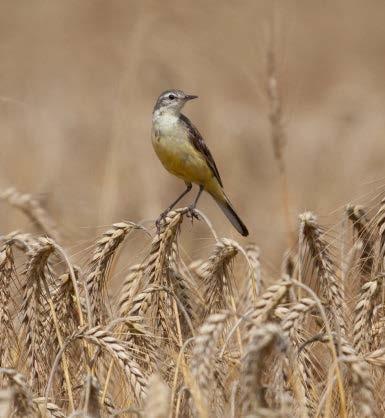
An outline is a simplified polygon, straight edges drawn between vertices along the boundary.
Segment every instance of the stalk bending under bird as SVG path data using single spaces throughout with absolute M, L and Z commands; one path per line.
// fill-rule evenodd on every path
M 198 130 L 181 111 L 187 101 L 197 98 L 197 96 L 185 94 L 182 90 L 167 90 L 160 95 L 153 110 L 152 131 L 152 142 L 155 152 L 165 168 L 171 173 L 185 181 L 187 188 L 161 215 L 157 222 L 158 226 L 160 221 L 192 188 L 192 183 L 199 185 L 199 191 L 192 205 L 189 206 L 191 216 L 194 216 L 194 210 L 203 190 L 211 195 L 238 232 L 244 236 L 248 236 L 248 230 L 233 208 L 223 189 L 223 184 L 213 157 Z

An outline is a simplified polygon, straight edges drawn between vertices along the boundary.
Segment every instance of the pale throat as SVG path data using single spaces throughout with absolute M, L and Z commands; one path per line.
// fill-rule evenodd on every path
M 173 111 L 162 109 L 156 109 L 153 114 L 153 127 L 159 131 L 166 132 L 174 129 L 178 122 L 180 114 L 180 112 Z

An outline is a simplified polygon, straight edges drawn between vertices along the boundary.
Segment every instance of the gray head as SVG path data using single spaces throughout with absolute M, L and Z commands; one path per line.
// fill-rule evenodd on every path
M 168 112 L 179 113 L 187 101 L 197 98 L 199 96 L 185 94 L 183 91 L 174 89 L 176 90 L 168 90 L 162 93 L 159 97 L 156 103 L 154 108 L 154 112 L 158 110 Z

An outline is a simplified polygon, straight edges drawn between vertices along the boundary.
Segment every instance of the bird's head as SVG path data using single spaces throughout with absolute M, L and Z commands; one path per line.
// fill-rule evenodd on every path
M 189 95 L 180 90 L 168 90 L 162 93 L 159 97 L 154 107 L 154 111 L 167 112 L 178 114 L 181 110 L 187 101 L 197 98 L 198 96 L 193 95 Z

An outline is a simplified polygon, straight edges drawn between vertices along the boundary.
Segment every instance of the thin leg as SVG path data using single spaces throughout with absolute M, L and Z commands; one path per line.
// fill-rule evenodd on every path
M 196 206 L 201 195 L 204 189 L 205 188 L 201 185 L 200 184 L 198 193 L 192 205 L 189 206 L 189 216 L 191 216 L 191 219 L 192 223 L 194 218 L 195 218 L 199 220 L 199 216 L 198 215 L 195 211 Z
M 183 198 L 186 194 L 190 192 L 192 188 L 192 184 L 190 183 L 186 183 L 187 188 L 186 189 L 167 209 L 161 213 L 159 217 L 156 221 L 156 225 L 158 233 L 160 232 L 160 226 L 161 222 L 166 216 L 169 211 Z
M 199 199 L 204 189 L 205 188 L 201 185 L 200 184 L 198 193 L 197 195 L 192 205 L 192 206 L 189 207 L 193 210 L 195 209 Z
M 166 213 L 170 211 L 186 194 L 190 192 L 192 188 L 192 184 L 190 183 L 186 183 L 187 188 L 186 189 L 169 207 L 164 211 Z

